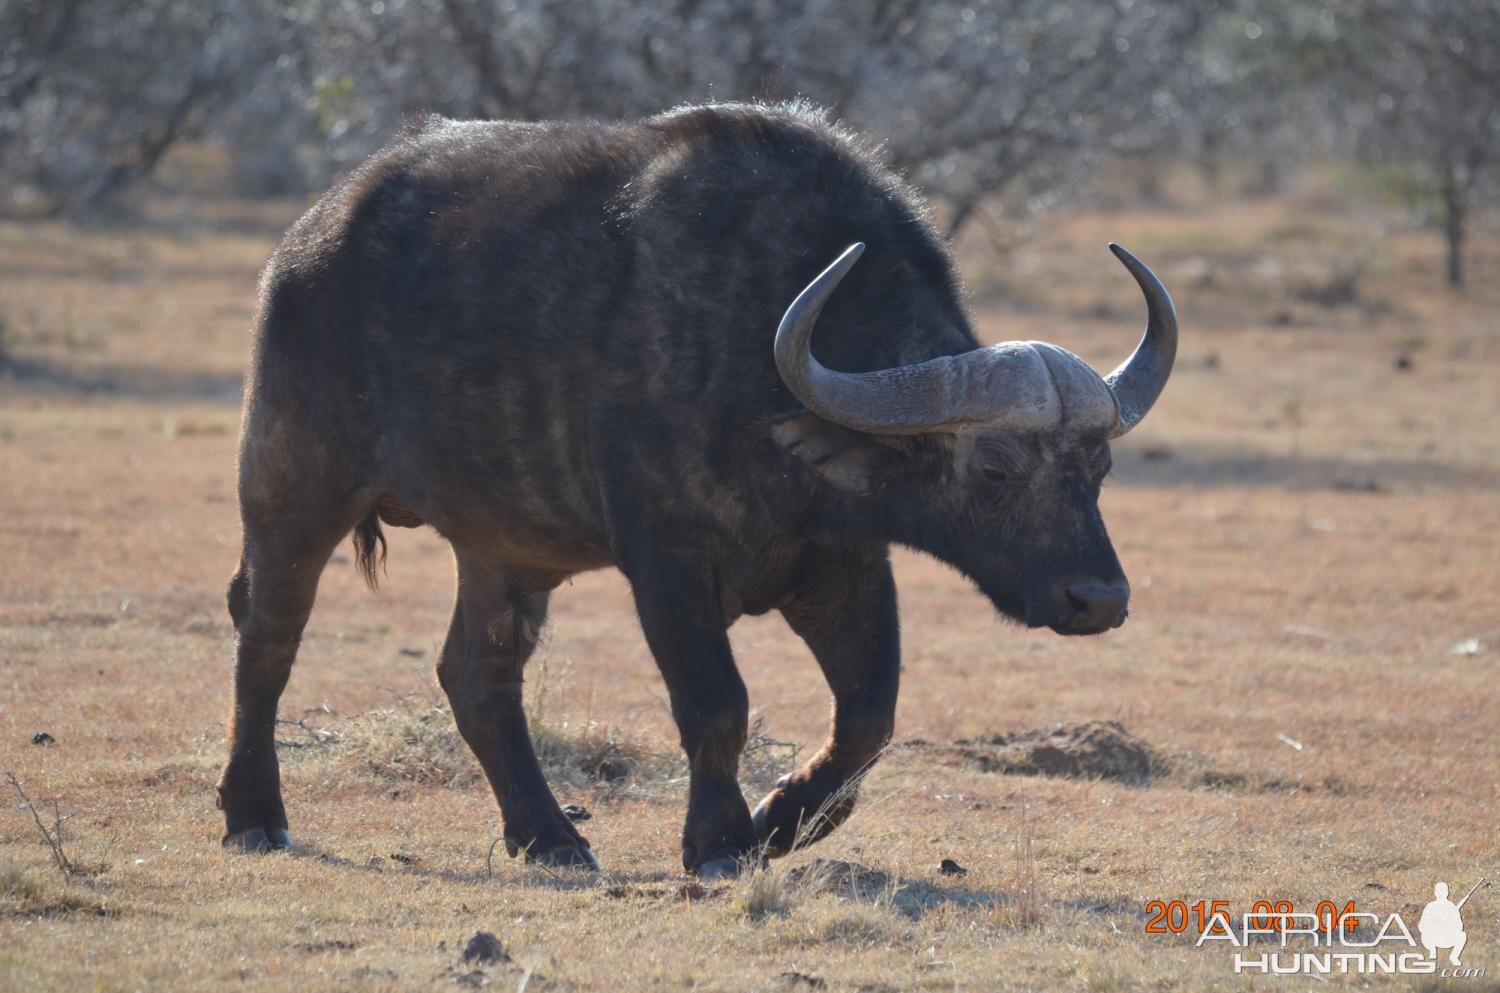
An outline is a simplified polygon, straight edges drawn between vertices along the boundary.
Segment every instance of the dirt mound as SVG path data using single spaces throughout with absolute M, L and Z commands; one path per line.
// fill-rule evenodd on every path
M 786 878 L 789 890 L 809 894 L 833 895 L 841 900 L 889 910 L 909 919 L 919 919 L 933 908 L 943 904 L 952 904 L 968 907 L 986 907 L 994 905 L 995 897 L 976 891 L 972 892 L 960 887 L 938 885 L 920 878 L 901 877 L 857 863 L 836 859 L 819 858 L 790 870 Z
M 867 898 L 891 890 L 896 881 L 889 874 L 856 863 L 834 859 L 818 858 L 805 865 L 794 868 L 787 875 L 792 886 L 801 886 L 818 892 L 831 893 L 847 899 Z
M 1151 745 L 1127 732 L 1117 721 L 1091 721 L 1011 734 L 995 734 L 957 740 L 952 747 L 953 753 L 984 771 L 1029 775 L 1111 779 L 1136 784 L 1147 783 L 1161 768 L 1160 760 Z

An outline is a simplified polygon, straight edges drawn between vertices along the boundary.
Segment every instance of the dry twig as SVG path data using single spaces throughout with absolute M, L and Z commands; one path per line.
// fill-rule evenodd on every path
M 4 776 L 21 800 L 23 805 L 30 813 L 40 833 L 52 852 L 55 864 L 64 875 L 70 877 L 77 873 L 77 868 L 65 852 L 62 837 L 62 823 L 65 818 L 60 813 L 55 800 L 52 805 L 52 824 L 50 828 L 45 824 L 38 811 L 36 805 L 24 790 L 18 777 L 12 771 L 7 771 Z

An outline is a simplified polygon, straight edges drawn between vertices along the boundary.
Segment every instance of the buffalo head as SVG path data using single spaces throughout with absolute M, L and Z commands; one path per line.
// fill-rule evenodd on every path
M 856 243 L 807 286 L 786 311 L 775 338 L 775 359 L 782 381 L 811 414 L 782 421 L 774 428 L 778 442 L 846 498 L 840 504 L 854 528 L 923 549 L 951 563 L 973 579 L 1001 612 L 1029 625 L 1068 634 L 1094 634 L 1120 625 L 1126 617 L 1130 589 L 1098 511 L 1098 494 L 1110 464 L 1109 441 L 1130 431 L 1150 409 L 1169 377 L 1176 353 L 1177 319 L 1169 294 L 1150 269 L 1118 245 L 1110 246 L 1144 292 L 1148 314 L 1146 331 L 1132 356 L 1104 378 L 1077 356 L 1045 342 L 1008 342 L 908 366 L 860 374 L 827 369 L 811 354 L 810 343 L 817 316 L 864 249 Z

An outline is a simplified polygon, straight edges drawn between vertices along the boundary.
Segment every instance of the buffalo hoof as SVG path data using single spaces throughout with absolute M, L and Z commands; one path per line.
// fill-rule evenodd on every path
M 769 828 L 769 809 L 775 792 L 763 798 L 751 813 L 752 824 L 758 837 L 764 842 Z M 778 789 L 782 783 L 778 782 Z
M 778 781 L 777 788 L 760 802 L 752 812 L 751 819 L 757 837 L 763 846 L 768 857 L 776 858 L 788 854 L 792 848 L 796 831 L 796 825 L 789 828 L 772 823 L 772 805 L 779 795 L 782 782 Z
M 291 840 L 286 828 L 282 827 L 267 829 L 257 827 L 225 835 L 221 845 L 226 849 L 245 852 L 260 853 L 286 849 L 291 846 Z
M 768 858 L 778 858 L 821 840 L 848 818 L 855 805 L 855 792 L 847 783 L 834 785 L 834 790 L 815 773 L 808 777 L 784 776 L 752 812 L 751 821 L 758 840 Z
M 563 869 L 587 872 L 599 872 L 601 867 L 598 861 L 590 849 L 569 847 L 550 850 L 531 859 L 536 863 L 555 869 Z
M 757 836 L 763 843 L 766 839 L 769 827 L 768 820 L 768 810 L 771 797 L 767 796 L 757 805 L 751 813 L 752 824 Z
M 751 814 L 752 824 L 757 837 L 763 845 L 773 841 L 771 837 L 770 809 L 774 800 L 790 782 L 792 777 L 789 773 L 781 776 L 776 780 L 771 791 L 754 809 Z M 775 844 L 768 845 L 768 854 L 775 856 L 786 854 L 781 848 L 789 846 L 789 842 L 786 846 Z M 783 839 L 778 838 L 773 840 L 780 843 Z
M 525 848 L 507 838 L 505 843 L 508 854 L 513 858 L 519 855 L 525 862 L 553 869 L 564 869 L 591 872 L 600 872 L 600 864 L 588 847 L 560 846 L 541 851 Z
M 708 860 L 695 868 L 694 873 L 700 881 L 706 883 L 732 880 L 738 878 L 742 873 L 744 866 L 740 860 L 726 857 L 721 857 Z

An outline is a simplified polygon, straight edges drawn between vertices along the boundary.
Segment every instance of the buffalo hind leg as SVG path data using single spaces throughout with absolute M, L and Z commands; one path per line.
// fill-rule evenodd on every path
M 449 699 L 459 731 L 484 769 L 500 808 L 507 851 L 513 856 L 523 851 L 528 860 L 547 865 L 599 869 L 588 842 L 561 811 L 543 776 L 528 730 L 522 699 L 523 671 L 545 622 L 549 592 L 558 577 L 535 577 L 509 573 L 481 559 L 458 554 L 458 598 L 438 668 L 439 680 Z
M 759 846 L 738 781 L 738 762 L 746 741 L 748 722 L 748 694 L 734 662 L 715 585 L 706 570 L 688 557 L 682 560 L 656 550 L 632 562 L 628 573 L 645 637 L 666 682 L 673 714 L 689 764 L 689 802 L 682 842 L 684 868 L 704 879 L 733 877 L 747 860 L 758 858 Z
M 806 766 L 782 778 L 752 813 L 755 829 L 770 856 L 780 856 L 821 839 L 845 820 L 853 810 L 860 780 L 880 754 L 892 735 L 899 680 L 899 629 L 895 590 L 884 548 L 853 552 L 822 552 L 810 566 L 798 594 L 781 610 L 792 628 L 810 647 L 834 694 L 830 739 Z
M 352 526 L 353 515 L 300 515 L 290 509 L 274 516 L 274 524 L 247 507 L 242 556 L 227 593 L 228 607 L 236 630 L 233 705 L 228 738 L 228 760 L 218 785 L 218 802 L 227 822 L 223 846 L 254 851 L 282 848 L 290 845 L 274 740 L 277 706 L 291 672 L 303 630 L 313 606 L 319 577 L 331 553 Z

